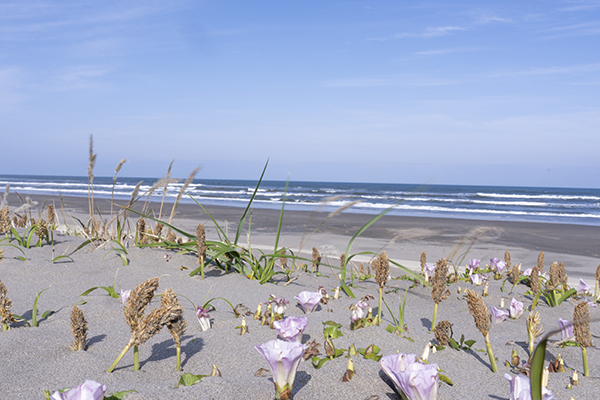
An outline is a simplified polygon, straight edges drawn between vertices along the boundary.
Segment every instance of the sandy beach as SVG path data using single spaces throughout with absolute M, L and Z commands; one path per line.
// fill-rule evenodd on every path
M 0 276 L 13 303 L 12 311 L 31 322 L 33 300 L 40 291 L 49 287 L 40 297 L 38 308 L 40 314 L 49 309 L 56 312 L 33 328 L 16 322 L 9 331 L 1 332 L 0 353 L 3 364 L 0 385 L 4 398 L 21 399 L 43 398 L 42 391 L 74 387 L 89 378 L 108 386 L 108 393 L 126 390 L 137 390 L 125 399 L 272 399 L 274 395 L 272 377 L 260 370 L 269 366 L 253 346 L 277 338 L 277 332 L 248 318 L 249 333 L 241 337 L 237 328 L 241 322 L 223 300 L 212 301 L 217 310 L 211 311 L 212 329 L 202 332 L 195 316 L 195 306 L 212 297 L 223 297 L 234 305 L 242 303 L 254 311 L 259 303 L 268 301 L 270 293 L 290 300 L 286 316 L 304 316 L 293 297 L 303 290 L 314 291 L 322 284 L 331 296 L 338 283 L 334 269 L 321 268 L 322 276 L 298 272 L 287 285 L 283 275 L 275 275 L 274 282 L 261 285 L 240 275 L 207 266 L 205 280 L 188 274 L 198 265 L 196 254 L 180 254 L 162 249 L 129 247 L 127 267 L 110 247 L 88 245 L 68 258 L 52 263 L 52 256 L 73 252 L 85 238 L 56 232 L 54 248 L 50 245 L 25 250 L 26 261 L 17 259 L 21 251 L 6 245 L 0 264 Z M 391 259 L 411 269 L 418 269 L 420 253 L 426 250 L 429 264 L 449 255 L 474 228 L 486 229 L 487 234 L 476 241 L 465 259 L 478 258 L 485 264 L 492 257 L 502 258 L 506 249 L 511 252 L 513 264 L 522 264 L 522 269 L 533 267 L 541 250 L 546 253 L 546 270 L 552 261 L 564 262 L 572 286 L 582 278 L 593 288 L 595 271 L 600 261 L 600 227 L 553 224 L 385 216 L 356 240 L 351 253 L 385 250 Z M 481 294 L 483 287 L 459 281 L 450 285 L 451 296 L 439 305 L 437 321 L 448 320 L 453 324 L 454 337 L 477 340 L 471 350 L 454 350 L 448 347 L 429 356 L 455 385 L 441 384 L 438 399 L 509 399 L 509 383 L 503 376 L 511 371 L 504 363 L 515 348 L 523 361 L 527 359 L 526 315 L 493 325 L 490 334 L 499 370 L 492 374 L 482 336 L 475 327 L 461 288 L 469 287 Z M 434 303 L 430 287 L 416 286 L 409 290 L 406 302 L 407 332 L 401 338 L 384 330 L 393 319 L 384 307 L 382 325 L 350 331 L 350 306 L 368 293 L 376 297 L 379 289 L 372 277 L 353 286 L 356 300 L 340 294 L 340 298 L 318 306 L 314 313 L 307 315 L 309 322 L 302 340 L 323 343 L 323 321 L 340 322 L 343 336 L 333 341 L 337 348 L 380 346 L 382 356 L 400 352 L 421 354 L 427 342 L 436 341 L 430 330 Z M 92 287 L 112 285 L 116 275 L 115 291 L 131 289 L 149 278 L 160 277 L 160 291 L 171 287 L 180 297 L 188 327 L 182 343 L 182 372 L 175 371 L 175 346 L 166 328 L 140 347 L 140 371 L 133 371 L 133 355 L 130 350 L 112 373 L 105 372 L 131 337 L 120 299 L 111 298 L 101 288 L 82 298 L 81 293 Z M 300 363 L 293 392 L 295 399 L 399 399 L 377 362 L 352 355 L 356 373 L 350 382 L 341 382 L 349 359 L 337 357 L 316 370 L 310 360 Z M 330 219 L 311 235 L 315 227 L 327 217 L 327 213 L 286 211 L 280 244 L 309 259 L 313 245 L 335 266 L 351 237 L 371 216 L 344 212 Z M 550 374 L 549 387 L 558 399 L 596 399 L 599 388 L 600 359 L 596 346 L 588 349 L 591 377 L 583 377 L 581 350 L 577 347 L 559 348 L 551 344 L 547 351 L 547 362 L 561 353 L 568 372 Z M 268 250 L 273 247 L 279 211 L 254 209 L 250 237 L 252 248 Z M 210 218 L 196 205 L 180 204 L 172 224 L 192 234 L 199 223 L 205 224 L 209 241 L 219 239 Z M 533 303 L 524 284 L 501 293 L 502 280 L 490 279 L 489 296 L 483 298 L 487 306 L 499 307 L 503 297 L 506 309 L 512 298 L 522 301 L 527 308 Z M 79 302 L 88 323 L 90 343 L 86 351 L 75 352 L 69 347 L 73 340 L 69 326 L 72 306 Z M 537 306 L 545 331 L 558 328 L 557 318 L 572 319 L 576 299 L 571 299 L 554 308 L 542 302 Z M 212 216 L 233 233 L 243 208 L 207 207 Z M 176 387 L 182 373 L 210 374 L 212 365 L 219 367 L 223 377 L 207 377 L 192 387 Z M 384 296 L 393 311 L 398 309 L 399 294 L 413 282 L 393 278 L 386 284 L 386 290 L 399 289 L 398 293 L 389 293 Z M 87 198 L 67 197 L 64 202 L 64 213 L 85 218 L 87 214 Z M 64 222 L 58 197 L 32 198 L 40 204 L 54 201 L 61 223 L 74 224 L 69 215 Z M 580 385 L 571 389 L 566 388 L 574 369 L 580 373 Z M 105 217 L 110 214 L 109 201 L 100 199 L 95 202 Z M 21 203 L 13 194 L 8 199 L 12 209 Z M 392 267 L 391 278 L 402 276 L 403 272 Z M 599 322 L 592 322 L 592 333 L 598 332 Z M 598 318 L 598 309 L 590 308 L 592 318 Z M 247 245 L 246 230 L 239 243 Z M 377 300 L 369 301 L 376 313 Z M 369 262 L 368 255 L 355 260 Z M 161 303 L 155 300 L 150 309 Z

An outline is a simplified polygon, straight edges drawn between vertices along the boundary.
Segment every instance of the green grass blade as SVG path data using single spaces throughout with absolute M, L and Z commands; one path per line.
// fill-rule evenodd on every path
M 259 180 L 249 201 L 243 214 L 238 223 L 234 244 L 237 244 L 243 228 L 245 223 L 246 216 L 257 193 L 265 173 L 269 162 L 269 160 L 267 160 Z
M 279 219 L 278 223 L 277 232 L 274 250 L 274 253 L 277 253 L 279 240 L 280 236 L 283 219 L 285 203 L 289 184 L 289 175 L 288 177 L 285 184 L 284 192 L 282 201 L 282 205 Z
M 544 336 L 540 341 L 536 347 L 533 356 L 531 364 L 530 379 L 530 386 L 531 390 L 532 400 L 542 400 L 542 380 L 545 357 L 547 342 L 550 336 L 554 333 L 556 333 L 556 330 Z
M 39 299 L 42 293 L 50 288 L 52 286 L 49 286 L 49 287 L 39 292 L 35 299 L 33 306 L 32 315 L 32 327 L 36 327 L 38 326 L 37 315 L 37 307 Z

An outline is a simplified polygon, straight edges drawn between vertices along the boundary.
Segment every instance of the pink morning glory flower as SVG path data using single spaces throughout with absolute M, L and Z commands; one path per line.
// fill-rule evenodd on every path
M 472 274 L 470 277 L 471 283 L 477 285 L 481 285 L 483 282 L 483 278 L 481 274 Z
M 509 374 L 505 374 L 505 378 L 510 381 L 510 400 L 532 400 L 530 380 L 526 375 L 520 374 L 513 377 Z M 556 400 L 552 393 L 545 387 L 542 387 L 542 400 Z
M 308 314 L 313 312 L 321 300 L 323 296 L 318 292 L 313 292 L 303 291 L 299 293 L 299 295 L 294 297 L 298 302 L 302 308 L 305 314 Z
M 496 323 L 500 323 L 506 320 L 506 319 L 509 315 L 509 311 L 507 310 L 503 310 L 492 306 L 491 308 L 490 306 L 492 322 Z
M 302 335 L 307 325 L 308 319 L 303 316 L 298 317 L 287 317 L 282 320 L 274 321 L 273 326 L 277 331 L 280 337 L 285 340 L 290 342 L 295 341 L 300 341 Z
M 120 293 L 120 297 L 123 304 L 126 304 L 130 296 L 131 292 L 131 290 L 121 290 Z
M 524 304 L 521 302 L 513 298 L 511 301 L 510 308 L 510 317 L 514 319 L 518 319 L 523 313 L 524 309 Z
M 574 338 L 574 331 L 572 323 L 568 320 L 563 319 L 559 317 L 558 322 L 561 332 L 561 336 L 562 340 L 573 340 Z
M 438 383 L 438 368 L 437 364 L 427 364 L 417 361 L 417 356 L 414 354 L 405 354 L 400 353 L 386 356 L 381 359 L 380 364 L 382 369 L 393 382 L 397 390 L 402 393 L 410 400 L 435 400 L 437 397 Z
M 301 342 L 288 342 L 276 339 L 268 342 L 264 344 L 255 346 L 256 350 L 266 359 L 273 375 L 273 380 L 276 392 L 276 399 L 289 400 L 292 396 L 292 390 L 297 368 L 303 356 L 305 347 Z
M 584 294 L 589 292 L 590 288 L 590 286 L 582 279 L 581 278 L 579 284 L 578 289 L 578 293 L 582 293 Z
M 211 328 L 210 317 L 208 312 L 208 308 L 202 308 L 202 306 L 198 305 L 197 307 L 196 314 L 202 331 L 205 331 Z
M 61 393 L 57 390 L 51 397 L 51 399 L 56 400 L 100 400 L 104 399 L 104 395 L 107 389 L 106 385 L 101 384 L 96 382 L 92 380 L 87 380 L 83 383 L 76 387 Z
M 478 259 L 471 259 L 468 264 L 467 267 L 471 272 L 473 272 L 479 268 L 480 264 L 480 260 Z
M 368 302 L 364 300 L 360 300 L 360 301 L 350 307 L 352 311 L 351 318 L 351 322 L 354 322 L 361 319 L 365 317 L 366 313 L 366 311 L 369 307 L 369 306 Z

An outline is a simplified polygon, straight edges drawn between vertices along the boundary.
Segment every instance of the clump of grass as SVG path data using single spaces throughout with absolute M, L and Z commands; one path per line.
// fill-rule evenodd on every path
M 476 327 L 480 331 L 484 338 L 489 359 L 491 366 L 492 372 L 497 372 L 497 367 L 489 336 L 489 332 L 491 328 L 491 318 L 483 299 L 474 291 L 470 289 L 467 289 L 467 300 L 469 311 L 473 317 Z
M 70 346 L 74 351 L 85 350 L 88 342 L 87 337 L 87 332 L 88 330 L 86 321 L 82 310 L 75 305 L 72 310 L 71 315 L 71 330 L 73 334 L 74 338 L 74 343 Z

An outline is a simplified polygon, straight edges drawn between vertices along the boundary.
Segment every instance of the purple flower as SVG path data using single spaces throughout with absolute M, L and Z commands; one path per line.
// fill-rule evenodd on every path
M 87 380 L 83 383 L 76 387 L 61 393 L 57 391 L 50 397 L 54 400 L 100 400 L 104 399 L 104 395 L 107 389 L 106 385 L 103 385 L 92 380 Z
M 435 271 L 436 265 L 437 264 L 425 264 L 425 271 L 428 277 L 429 276 L 433 276 Z
M 380 364 L 382 369 L 393 382 L 398 391 L 403 393 L 410 400 L 435 400 L 437 397 L 438 383 L 438 368 L 437 364 L 425 364 L 418 361 L 415 354 L 405 354 L 399 353 L 386 356 L 381 359 Z
M 525 271 L 523 271 L 522 275 L 527 276 L 531 276 L 532 268 L 530 268 L 526 269 Z
M 590 289 L 590 286 L 582 279 L 581 278 L 579 284 L 578 289 L 578 293 L 588 293 Z
M 197 307 L 196 314 L 202 331 L 205 331 L 211 328 L 210 317 L 208 311 L 208 306 L 206 309 L 199 305 Z
M 483 278 L 481 274 L 472 274 L 470 277 L 471 283 L 479 286 L 480 285 L 483 283 Z
M 282 317 L 283 317 L 287 309 L 287 304 L 289 304 L 289 301 L 282 297 L 276 297 L 275 295 L 271 294 L 268 303 L 270 303 L 272 307 L 271 308 L 272 313 L 277 316 Z
M 574 331 L 572 323 L 568 320 L 563 319 L 559 318 L 558 321 L 559 326 L 561 331 L 561 336 L 562 340 L 572 340 L 574 337 Z
M 530 384 L 530 379 L 525 375 L 520 374 L 513 377 L 509 374 L 505 374 L 505 378 L 510 381 L 510 400 L 531 400 L 532 398 Z M 556 400 L 552 393 L 545 387 L 542 387 L 542 400 Z
M 293 385 L 297 368 L 303 356 L 305 347 L 301 342 L 288 342 L 276 339 L 268 342 L 264 344 L 255 346 L 256 350 L 266 359 L 272 372 L 276 393 L 276 399 L 281 399 L 286 400 L 291 398 Z
M 472 272 L 473 272 L 479 268 L 480 264 L 480 260 L 478 259 L 471 259 L 470 261 L 469 259 L 469 263 L 467 266 L 468 269 Z
M 280 337 L 285 340 L 290 342 L 295 341 L 300 341 L 301 336 L 305 329 L 308 321 L 306 317 L 303 316 L 299 317 L 286 317 L 284 320 L 274 321 L 273 326 L 277 331 Z
M 491 308 L 490 306 L 492 321 L 495 323 L 499 323 L 504 322 L 509 315 L 509 311 L 500 309 L 493 306 Z
M 506 266 L 505 262 L 498 259 L 498 258 L 495 257 L 490 259 L 490 267 L 495 273 L 500 274 L 501 274 Z
M 120 293 L 120 297 L 123 304 L 126 304 L 130 296 L 131 292 L 131 290 L 121 290 Z
M 513 298 L 511 301 L 510 308 L 510 317 L 514 319 L 518 319 L 523 313 L 524 309 L 524 304 L 521 302 Z
M 365 310 L 369 308 L 369 305 L 367 301 L 361 299 L 360 301 L 355 304 L 353 304 L 350 308 L 352 311 L 351 318 L 351 322 L 354 322 L 361 319 L 365 317 L 366 313 L 366 311 Z
M 305 314 L 312 313 L 321 300 L 322 296 L 320 292 L 313 292 L 303 291 L 299 293 L 299 295 L 294 297 L 298 302 L 302 308 Z

